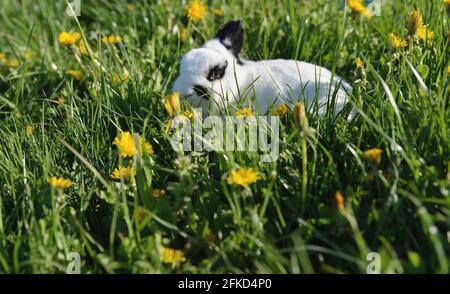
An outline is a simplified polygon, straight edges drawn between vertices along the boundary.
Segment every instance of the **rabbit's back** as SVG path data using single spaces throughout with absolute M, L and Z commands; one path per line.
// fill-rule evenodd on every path
M 319 106 L 327 104 L 329 96 L 333 97 L 336 91 L 336 110 L 339 112 L 343 106 L 346 98 L 348 94 L 352 89 L 350 85 L 337 75 L 332 78 L 332 73 L 327 69 L 314 64 L 292 60 L 276 59 L 278 60 L 264 60 L 253 64 L 254 69 L 253 76 L 255 80 L 255 89 L 259 111 L 266 111 L 269 106 L 273 104 L 277 105 L 283 103 L 291 105 L 299 99 L 311 105 L 315 102 L 316 96 L 318 101 Z M 324 107 L 318 112 L 322 113 L 326 110 Z M 339 87 L 337 91 L 334 90 Z

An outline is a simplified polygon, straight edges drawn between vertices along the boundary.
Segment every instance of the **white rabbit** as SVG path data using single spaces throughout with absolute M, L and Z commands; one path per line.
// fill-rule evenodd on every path
M 285 103 L 291 107 L 300 98 L 308 107 L 313 107 L 318 102 L 318 114 L 323 115 L 326 111 L 326 107 L 331 104 L 331 98 L 335 97 L 335 114 L 339 113 L 344 106 L 348 94 L 352 89 L 350 85 L 335 74 L 330 90 L 331 72 L 324 68 L 313 64 L 291 60 L 265 60 L 256 62 L 241 59 L 239 54 L 243 46 L 244 34 L 243 23 L 239 20 L 229 22 L 220 29 L 214 39 L 207 42 L 200 48 L 191 50 L 183 56 L 181 63 L 180 76 L 176 79 L 172 91 L 181 93 L 192 106 L 202 108 L 203 114 L 222 110 L 232 104 L 236 104 L 239 99 L 245 99 L 244 104 L 263 114 L 273 105 Z M 256 100 L 256 105 L 251 102 Z

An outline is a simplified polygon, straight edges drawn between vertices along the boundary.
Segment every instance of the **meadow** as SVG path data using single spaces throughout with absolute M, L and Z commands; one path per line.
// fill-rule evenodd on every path
M 188 10 L 189 1 L 167 0 L 122 1 L 118 0 L 81 1 L 80 15 L 74 18 L 66 13 L 67 3 L 63 0 L 2 0 L 0 12 L 0 273 L 64 273 L 78 254 L 81 273 L 363 273 L 378 270 L 382 273 L 450 273 L 450 55 L 450 0 L 387 0 L 380 6 L 380 15 L 370 17 L 354 0 L 342 6 L 338 1 L 324 0 L 200 1 L 196 11 Z M 348 106 L 356 108 L 355 119 L 334 118 L 331 112 L 321 118 L 309 112 L 303 118 L 289 109 L 272 111 L 280 116 L 280 156 L 275 162 L 262 163 L 255 152 L 174 152 L 169 142 L 171 114 L 165 103 L 178 72 L 181 55 L 210 39 L 223 23 L 242 18 L 246 31 L 243 55 L 252 60 L 283 58 L 312 62 L 331 69 L 351 83 L 354 89 Z M 181 111 L 189 114 L 190 108 L 182 99 Z

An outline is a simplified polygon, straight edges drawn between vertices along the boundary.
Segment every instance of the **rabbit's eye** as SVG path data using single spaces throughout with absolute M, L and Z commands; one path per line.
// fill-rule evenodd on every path
M 217 65 L 211 68 L 207 76 L 208 81 L 212 81 L 220 79 L 222 79 L 225 73 L 228 63 L 226 60 L 225 63 L 222 67 L 221 65 Z

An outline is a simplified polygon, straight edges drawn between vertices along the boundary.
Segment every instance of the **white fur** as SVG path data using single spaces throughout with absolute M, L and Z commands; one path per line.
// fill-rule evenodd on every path
M 260 113 L 266 113 L 272 104 L 278 105 L 284 102 L 291 107 L 299 98 L 310 107 L 314 105 L 316 94 L 319 107 L 319 115 L 324 115 L 329 98 L 334 96 L 335 89 L 340 85 L 336 95 L 336 101 L 335 114 L 339 113 L 344 106 L 348 95 L 352 89 L 350 85 L 339 77 L 335 75 L 331 84 L 331 72 L 324 68 L 313 64 L 292 60 L 265 60 L 257 62 L 244 60 L 242 65 L 238 64 L 236 57 L 224 47 L 218 39 L 213 39 L 204 44 L 202 48 L 193 49 L 184 55 L 181 62 L 180 75 L 175 82 L 172 90 L 180 92 L 193 106 L 202 108 L 204 114 L 220 110 L 232 104 L 236 104 L 239 97 L 249 97 L 251 101 L 245 100 L 245 104 L 249 105 Z M 212 82 L 208 81 L 206 77 L 210 68 L 218 64 L 222 65 L 228 60 L 228 65 L 224 78 Z M 208 89 L 211 95 L 211 100 L 198 96 L 193 89 L 193 85 L 200 85 Z M 329 87 L 332 83 L 331 93 Z M 256 101 L 257 105 L 251 102 Z

